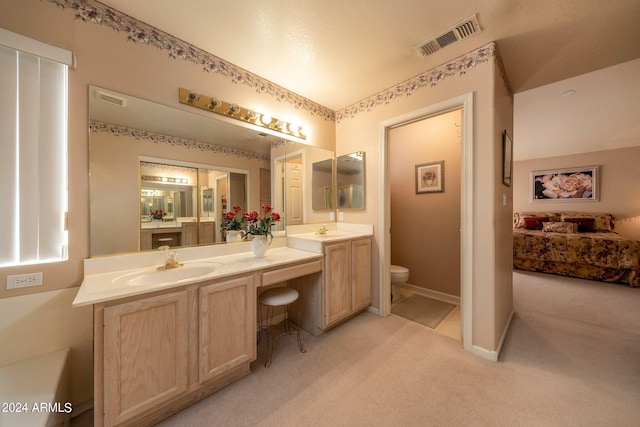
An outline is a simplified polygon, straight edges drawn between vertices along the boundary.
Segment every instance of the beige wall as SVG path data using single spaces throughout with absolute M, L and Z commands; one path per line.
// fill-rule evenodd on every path
M 513 110 L 514 106 L 513 101 L 505 85 L 499 67 L 494 67 L 494 104 L 491 110 L 494 114 L 493 143 L 495 149 L 493 153 L 494 162 L 493 169 L 495 178 L 493 182 L 495 195 L 493 200 L 494 208 L 495 263 L 495 287 L 493 294 L 494 333 L 493 337 L 494 343 L 500 344 L 505 337 L 506 330 L 504 326 L 509 322 L 513 314 L 512 257 L 513 236 L 512 232 L 513 184 L 510 188 L 502 183 L 503 166 L 502 133 L 506 130 L 513 139 Z
M 374 224 L 373 289 L 373 307 L 379 307 L 381 279 L 379 273 L 383 249 L 379 245 L 381 235 L 389 230 L 382 230 L 379 205 L 385 201 L 380 191 L 381 169 L 381 123 L 468 93 L 473 93 L 473 226 L 472 293 L 471 300 L 462 303 L 472 304 L 472 345 L 481 352 L 497 350 L 508 318 L 512 311 L 511 290 L 511 248 L 510 244 L 511 222 L 510 206 L 504 208 L 509 214 L 502 214 L 501 153 L 501 131 L 512 123 L 511 109 L 507 107 L 502 92 L 506 93 L 498 68 L 493 61 L 479 64 L 472 70 L 462 75 L 443 80 L 435 86 L 422 89 L 408 96 L 398 97 L 390 103 L 341 121 L 336 126 L 336 152 L 338 156 L 356 151 L 366 151 L 366 206 L 364 210 L 344 210 L 344 222 Z M 501 111 L 494 111 L 497 102 Z M 506 224 L 497 223 L 498 219 Z
M 566 156 L 521 161 L 514 163 L 514 211 L 570 211 L 603 212 L 612 213 L 615 217 L 615 231 L 625 237 L 640 240 L 640 147 L 632 147 L 588 153 L 582 153 Z M 560 202 L 548 201 L 529 203 L 529 178 L 530 171 L 588 166 L 600 165 L 600 201 L 584 202 Z
M 461 109 L 389 130 L 389 142 L 391 201 L 391 263 L 409 268 L 410 273 L 408 284 L 460 297 L 460 261 L 461 157 Z M 415 194 L 415 164 L 428 163 L 444 160 L 444 192 L 437 193 Z

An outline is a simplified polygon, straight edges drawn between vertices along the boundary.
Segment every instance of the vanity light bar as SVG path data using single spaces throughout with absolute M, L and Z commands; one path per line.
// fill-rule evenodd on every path
M 142 175 L 141 178 L 142 181 L 149 181 L 166 183 L 177 184 L 188 184 L 190 179 L 186 178 L 164 177 L 160 176 L 152 176 Z
M 233 104 L 222 101 L 214 97 L 204 95 L 180 87 L 179 92 L 179 102 L 188 105 L 232 118 L 287 135 L 293 136 L 306 141 L 307 136 L 303 129 L 299 126 L 270 116 L 270 115 L 261 113 Z

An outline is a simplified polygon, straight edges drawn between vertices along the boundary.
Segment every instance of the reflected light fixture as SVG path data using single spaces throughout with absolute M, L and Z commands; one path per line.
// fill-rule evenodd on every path
M 142 181 L 147 181 L 167 183 L 174 184 L 179 184 L 186 185 L 190 182 L 188 178 L 174 177 L 152 176 L 146 175 L 142 175 L 141 178 Z
M 206 96 L 184 88 L 179 88 L 179 102 L 185 104 L 242 121 L 286 135 L 301 139 L 306 141 L 308 135 L 307 130 L 296 124 L 290 123 L 284 120 L 273 118 L 271 115 L 254 111 L 240 106 L 234 103 L 229 103 L 210 96 Z

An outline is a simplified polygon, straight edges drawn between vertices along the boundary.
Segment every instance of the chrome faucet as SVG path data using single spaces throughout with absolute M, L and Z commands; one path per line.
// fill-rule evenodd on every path
M 177 254 L 175 251 L 171 251 L 168 255 L 163 266 L 158 267 L 158 270 L 165 270 L 170 269 L 177 268 L 183 265 L 184 264 L 179 263 L 176 258 Z
M 326 229 L 326 224 L 323 224 L 322 228 L 321 228 L 314 234 L 319 235 L 326 235 L 328 231 L 327 227 Z

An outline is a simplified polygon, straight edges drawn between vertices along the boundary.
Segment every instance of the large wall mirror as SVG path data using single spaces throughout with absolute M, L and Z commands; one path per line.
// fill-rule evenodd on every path
M 341 156 L 336 159 L 336 177 L 337 209 L 364 209 L 365 205 L 365 153 L 361 151 Z
M 314 222 L 327 222 L 326 212 L 312 207 L 311 189 L 313 162 L 335 161 L 333 152 L 266 133 L 255 127 L 240 125 L 214 117 L 162 105 L 108 89 L 89 86 L 90 219 L 90 255 L 94 256 L 199 244 L 225 243 L 225 234 L 220 227 L 221 217 L 235 206 L 240 206 L 243 211 L 259 211 L 262 204 L 270 204 L 282 217 L 275 234 L 284 236 L 286 226 Z

